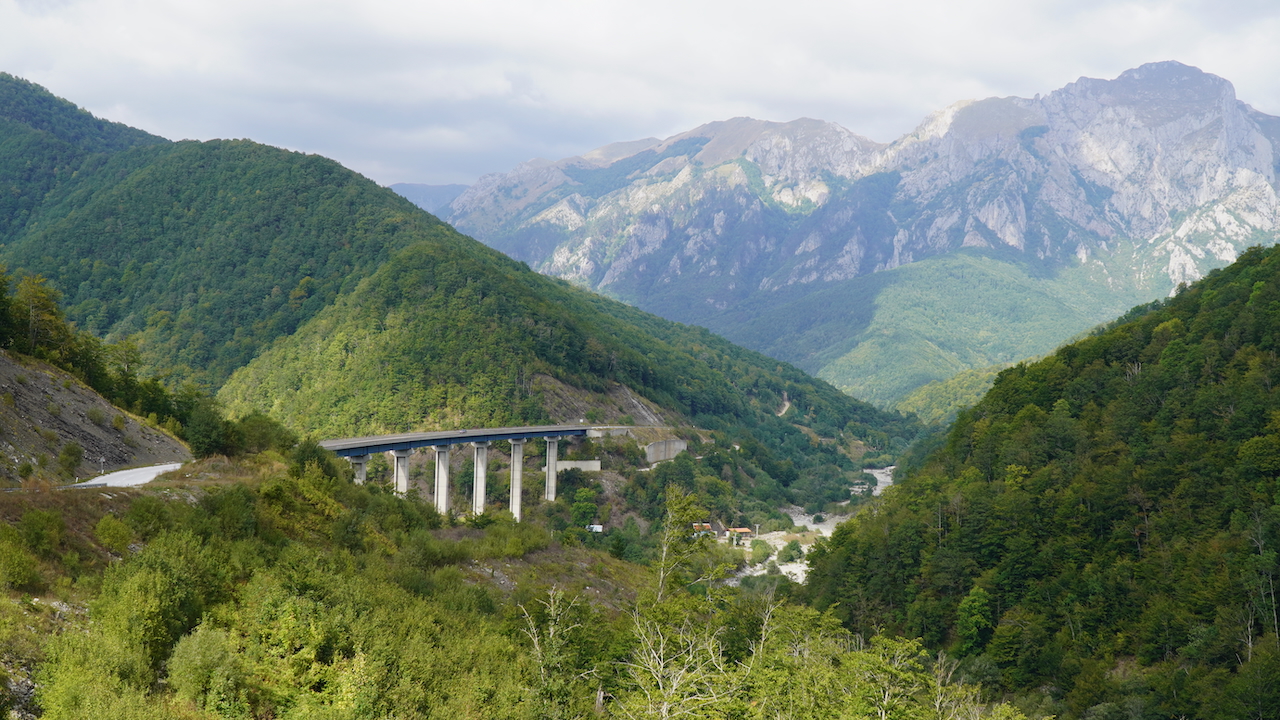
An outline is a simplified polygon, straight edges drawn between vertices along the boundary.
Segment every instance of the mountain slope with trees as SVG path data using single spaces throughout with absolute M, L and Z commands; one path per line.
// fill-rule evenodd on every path
M 891 628 L 966 659 L 963 668 L 1041 701 L 1064 717 L 1151 717 L 1264 718 L 1280 714 L 1280 650 L 1277 646 L 1280 508 L 1280 249 L 1252 248 L 1228 269 L 1217 271 L 1168 300 L 1137 308 L 1110 326 L 1039 361 L 1004 370 L 981 402 L 958 417 L 943 447 L 921 461 L 908 463 L 879 506 L 843 526 L 810 556 L 809 597 L 818 607 L 831 608 L 853 629 Z
M 44 275 L 65 292 L 70 317 L 87 329 L 111 337 L 135 336 L 151 370 L 193 380 L 213 389 L 273 339 L 289 333 L 386 259 L 390 252 L 444 226 L 387 190 L 327 159 L 284 151 L 246 141 L 182 142 L 87 159 L 77 175 L 50 192 L 37 216 L 2 252 L 15 271 Z
M 735 346 L 705 330 L 674 324 L 533 272 L 525 266 L 456 233 L 445 231 L 398 252 L 372 275 L 292 335 L 279 340 L 225 383 L 218 396 L 233 415 L 263 412 L 300 431 L 338 437 L 445 428 L 520 425 L 579 419 L 550 417 L 546 402 L 546 379 L 572 391 L 604 398 L 618 386 L 638 395 L 662 412 L 666 423 L 720 432 L 724 438 L 757 448 L 755 462 L 783 487 L 831 484 L 844 499 L 859 467 L 845 449 L 854 437 L 884 452 L 901 451 L 920 429 L 915 419 L 881 411 L 775 360 Z M 617 419 L 618 409 L 606 406 L 599 409 Z
M 33 172 L 11 180 L 31 206 L 0 249 L 24 287 L 44 287 L 37 303 L 59 335 L 39 344 L 52 361 L 74 370 L 105 395 L 184 434 L 197 455 L 233 449 L 200 393 L 214 391 L 243 367 L 221 394 L 236 415 L 268 412 L 300 432 L 350 434 L 550 420 L 554 392 L 542 392 L 543 378 L 594 403 L 603 416 L 623 419 L 610 393 L 621 387 L 668 414 L 672 422 L 749 438 L 768 453 L 783 486 L 817 473 L 845 492 L 859 467 L 848 445 L 858 439 L 881 454 L 902 450 L 919 429 L 915 421 L 862 404 L 793 368 L 737 347 L 705 331 L 676 325 L 547 279 L 452 229 L 399 196 L 325 158 L 289 152 L 242 140 L 173 143 L 100 121 L 28 83 L 9 78 L 5 85 L 6 168 L 22 166 L 24 154 Z M 127 370 L 128 377 L 165 377 L 156 402 L 116 392 L 114 377 Z M 811 443 L 807 431 L 827 440 Z

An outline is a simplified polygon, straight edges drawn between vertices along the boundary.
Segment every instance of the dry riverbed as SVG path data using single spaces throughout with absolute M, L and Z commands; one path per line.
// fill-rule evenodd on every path
M 773 548 L 773 556 L 767 562 L 748 566 L 738 574 L 737 578 L 766 574 L 770 561 L 774 560 L 781 549 L 793 540 L 798 541 L 806 555 L 815 542 L 822 538 L 831 536 L 838 525 L 850 518 L 852 514 L 821 514 L 823 522 L 815 522 L 815 516 L 807 514 L 802 507 L 791 506 L 782 509 L 792 520 L 796 527 L 782 531 L 763 533 L 758 537 Z M 778 570 L 794 581 L 802 583 L 806 577 L 808 568 L 806 559 L 802 558 L 796 561 L 777 564 Z M 877 486 L 873 491 L 873 495 L 879 495 L 892 484 L 893 467 L 866 471 L 876 478 Z

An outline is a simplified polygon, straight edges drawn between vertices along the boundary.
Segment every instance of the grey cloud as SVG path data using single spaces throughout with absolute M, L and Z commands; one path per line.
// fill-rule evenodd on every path
M 670 135 L 712 120 L 743 114 L 783 121 L 805 116 L 832 120 L 882 142 L 911 130 L 926 114 L 962 98 L 1045 93 L 1081 76 L 1112 77 L 1143 62 L 1176 58 L 1235 81 L 1241 98 L 1262 110 L 1280 114 L 1280 78 L 1272 72 L 1280 42 L 1280 11 L 1267 2 L 1013 1 L 828 4 L 799 0 L 780 18 L 775 4 L 750 0 L 732 6 L 659 0 L 576 15 L 581 6 L 549 0 L 533 15 L 526 5 L 489 1 L 484 9 L 498 19 L 481 28 L 470 5 L 369 3 L 339 0 L 287 7 L 233 0 L 171 4 L 138 0 L 0 0 L 0 69 L 27 77 L 104 116 L 174 138 L 244 137 L 332 157 L 381 182 L 467 183 L 536 156 L 558 158 L 618 140 Z

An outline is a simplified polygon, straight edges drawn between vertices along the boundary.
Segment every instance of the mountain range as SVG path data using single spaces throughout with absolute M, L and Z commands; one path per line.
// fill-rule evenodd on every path
M 1044 96 L 961 101 L 926 118 L 914 131 L 890 143 L 877 143 L 830 122 L 808 119 L 779 123 L 743 118 L 714 122 L 671 137 L 613 144 L 561 161 L 534 160 L 482 178 L 439 212 L 459 229 L 536 268 L 675 320 L 703 325 L 739 343 L 796 364 L 857 396 L 890 406 L 918 387 L 966 371 L 1037 356 L 1137 303 L 1159 298 L 1233 260 L 1249 245 L 1274 242 L 1278 219 L 1276 180 L 1280 121 L 1238 100 L 1231 82 L 1177 62 L 1158 62 L 1132 69 L 1111 80 L 1083 78 Z

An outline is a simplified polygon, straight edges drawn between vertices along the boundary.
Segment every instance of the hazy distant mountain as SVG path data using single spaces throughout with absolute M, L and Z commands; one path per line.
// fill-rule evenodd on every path
M 469 186 L 458 184 L 435 185 L 408 183 L 396 183 L 388 187 L 394 191 L 428 212 L 439 215 L 446 212 L 451 202 L 468 189 Z
M 448 218 L 455 226 L 547 273 L 568 278 L 674 319 L 698 323 L 806 368 L 861 396 L 890 403 L 913 388 L 963 369 L 988 366 L 1046 352 L 1075 333 L 1235 259 L 1247 245 L 1273 242 L 1278 216 L 1275 182 L 1280 121 L 1240 103 L 1228 81 L 1173 61 L 1128 70 L 1115 80 L 1082 79 L 1045 96 L 963 101 L 930 116 L 913 132 L 888 145 L 876 144 L 833 123 L 812 120 L 772 123 L 742 118 L 710 124 L 668 139 L 609 146 L 581 157 L 525 163 L 508 173 L 486 176 L 452 202 Z M 958 267 L 944 258 L 959 251 L 969 258 Z

